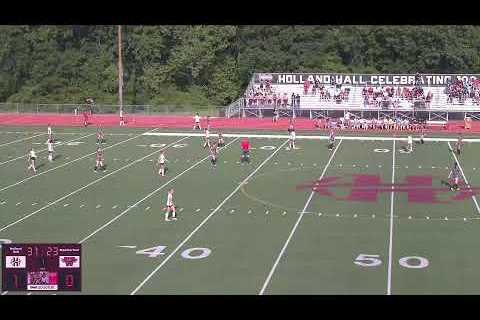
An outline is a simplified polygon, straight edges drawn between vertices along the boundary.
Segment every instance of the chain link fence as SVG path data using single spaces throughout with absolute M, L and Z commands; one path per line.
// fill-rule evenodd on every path
M 204 106 L 176 106 L 162 105 L 158 106 L 150 105 L 124 105 L 123 108 L 124 113 L 128 114 L 149 115 L 190 115 L 196 112 L 203 114 L 201 115 L 220 116 L 224 116 L 225 114 L 226 107 Z M 23 103 L 0 103 L 0 113 L 31 113 L 38 114 L 42 113 L 57 114 L 80 114 L 85 111 L 90 109 L 85 104 L 45 104 Z M 96 104 L 91 106 L 91 110 L 95 114 L 118 114 L 120 109 L 120 105 L 110 105 Z

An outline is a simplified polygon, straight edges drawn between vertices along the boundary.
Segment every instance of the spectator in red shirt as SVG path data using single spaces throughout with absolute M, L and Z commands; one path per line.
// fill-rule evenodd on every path
M 242 164 L 245 162 L 249 163 L 250 161 L 249 153 L 250 145 L 248 138 L 244 138 L 241 142 L 241 146 L 242 152 L 241 162 Z
M 311 83 L 307 80 L 305 80 L 304 83 L 304 95 L 307 95 L 310 84 Z

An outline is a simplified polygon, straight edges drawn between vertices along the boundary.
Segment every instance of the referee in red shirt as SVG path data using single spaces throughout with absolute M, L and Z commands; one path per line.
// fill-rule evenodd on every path
M 250 144 L 248 138 L 244 138 L 241 142 L 241 147 L 243 154 L 242 152 L 241 162 L 242 164 L 245 162 L 249 163 L 250 162 L 250 158 L 249 154 Z

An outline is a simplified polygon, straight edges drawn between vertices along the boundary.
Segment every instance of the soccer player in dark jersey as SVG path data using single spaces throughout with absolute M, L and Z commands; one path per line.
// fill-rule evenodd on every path
M 223 147 L 225 144 L 223 136 L 221 132 L 218 133 L 218 137 L 217 146 L 219 147 Z
M 333 151 L 335 140 L 335 134 L 333 130 L 330 130 L 329 139 L 328 149 L 331 151 L 332 149 Z
M 456 161 L 448 177 L 448 180 L 449 178 L 451 182 L 446 184 L 450 187 L 451 192 L 452 191 L 458 191 L 459 189 L 459 184 L 461 173 L 457 162 Z
M 97 140 L 96 144 L 105 143 L 104 134 L 101 128 L 97 128 L 97 131 L 96 136 Z
M 216 167 L 217 160 L 218 148 L 216 144 L 214 142 L 209 149 L 210 153 L 210 160 L 213 167 Z
M 102 169 L 104 172 L 106 169 L 104 165 L 104 155 L 103 150 L 99 147 L 98 146 L 96 153 L 96 164 L 94 170 L 96 173 L 98 168 Z
M 242 154 L 241 158 L 241 162 L 242 164 L 245 162 L 249 163 L 250 161 L 250 154 L 249 156 L 250 144 L 248 138 L 244 138 L 241 143 Z
M 423 128 L 421 131 L 420 140 L 420 144 L 424 145 L 422 144 L 424 144 L 425 131 Z
M 462 154 L 461 153 L 461 149 L 463 145 L 463 140 L 461 135 L 459 135 L 459 136 L 456 143 L 455 144 L 455 153 L 458 155 Z

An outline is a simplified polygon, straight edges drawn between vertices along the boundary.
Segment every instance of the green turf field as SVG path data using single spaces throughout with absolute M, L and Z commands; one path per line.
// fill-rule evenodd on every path
M 46 158 L 46 128 L 24 128 L 0 127 L 0 242 L 35 243 L 82 243 L 82 294 L 476 294 L 480 293 L 479 252 L 480 211 L 475 194 L 480 183 L 478 158 L 480 150 L 478 141 L 466 143 L 458 159 L 468 185 L 457 192 L 448 191 L 441 183 L 449 174 L 454 158 L 445 137 L 432 138 L 423 145 L 415 144 L 413 153 L 402 152 L 406 142 L 376 136 L 376 140 L 365 140 L 358 136 L 338 137 L 334 151 L 327 150 L 327 140 L 304 139 L 297 133 L 297 150 L 286 150 L 285 132 L 253 133 L 267 136 L 251 138 L 251 164 L 240 165 L 240 136 L 226 136 L 227 147 L 220 149 L 218 167 L 212 168 L 206 150 L 202 149 L 203 138 L 184 131 L 116 128 L 104 130 L 107 140 L 104 146 L 107 172 L 93 172 L 96 145 L 95 128 L 53 128 L 57 141 L 55 162 L 49 163 Z M 175 188 L 175 200 L 179 217 L 178 221 L 164 222 L 164 211 L 167 189 Z M 33 146 L 38 154 L 38 172 L 35 176 L 26 171 L 26 151 Z M 153 164 L 163 148 L 169 161 L 167 175 L 159 178 Z M 2 292 L 3 295 L 28 293 Z

